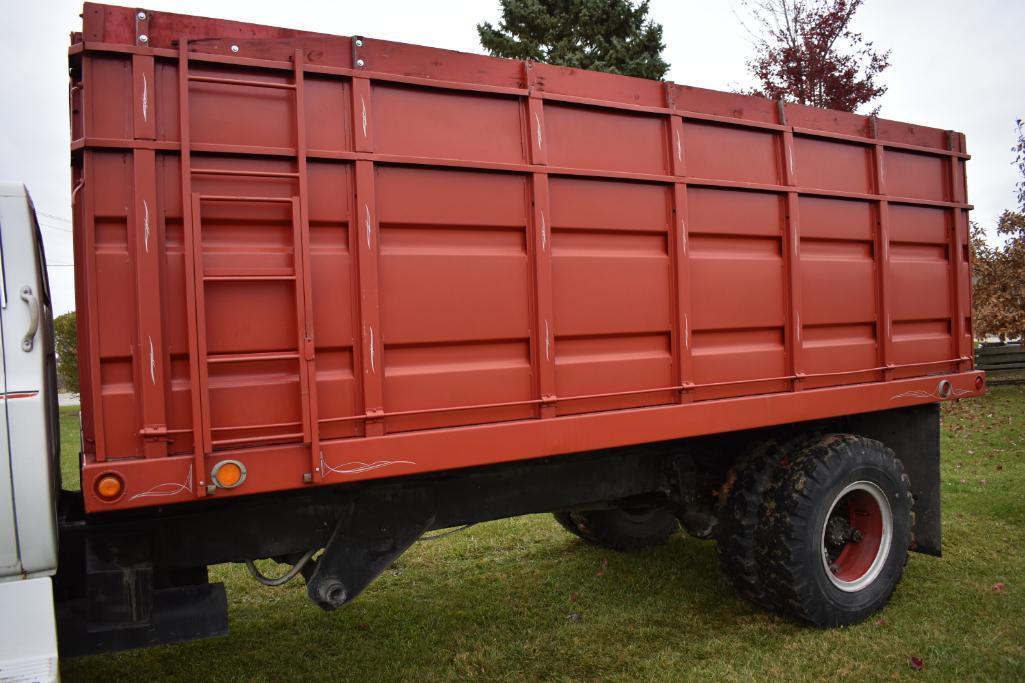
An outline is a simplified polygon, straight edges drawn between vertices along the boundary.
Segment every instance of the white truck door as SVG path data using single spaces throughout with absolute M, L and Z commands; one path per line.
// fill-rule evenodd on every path
M 52 320 L 41 242 L 33 208 L 23 185 L 0 182 L 0 338 L 2 342 L 2 402 L 0 412 L 0 604 L 0 681 L 55 681 L 58 675 L 56 627 L 51 576 L 56 568 L 56 470 L 56 425 L 55 384 L 52 378 L 53 353 Z
M 14 510 L 7 415 L 6 405 L 7 395 L 6 374 L 4 370 L 4 358 L 2 345 L 0 345 L 0 389 L 3 393 L 3 404 L 0 410 L 0 577 L 20 573 L 20 567 Z M 4 266 L 2 243 L 2 226 L 0 226 L 0 310 L 6 312 L 7 305 L 6 290 L 2 277 Z M 2 337 L 2 316 L 0 316 L 0 337 Z
M 23 576 L 53 575 L 56 566 L 56 501 L 59 472 L 55 458 L 59 445 L 55 438 L 57 421 L 55 388 L 52 376 L 53 359 L 52 316 L 40 236 L 31 202 L 23 185 L 16 183 L 0 183 L 0 249 L 3 253 L 2 285 L 4 300 L 0 316 L 0 332 L 3 342 L 5 446 L 4 474 L 0 480 L 0 537 L 8 547 L 8 519 L 13 518 L 18 571 Z M 4 564 L 9 560 L 10 549 L 1 550 Z

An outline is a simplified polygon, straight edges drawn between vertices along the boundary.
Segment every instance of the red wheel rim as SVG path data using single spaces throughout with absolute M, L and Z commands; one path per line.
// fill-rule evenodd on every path
M 858 481 L 844 488 L 835 498 L 823 524 L 821 552 L 827 576 L 836 587 L 848 592 L 858 591 L 872 583 L 881 571 L 892 544 L 892 515 L 889 503 L 879 487 L 872 482 Z

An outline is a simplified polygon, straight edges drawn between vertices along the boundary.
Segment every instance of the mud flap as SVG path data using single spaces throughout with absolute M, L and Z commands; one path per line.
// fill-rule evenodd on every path
M 940 407 L 938 403 L 847 417 L 849 431 L 878 440 L 893 450 L 902 463 L 909 478 L 914 499 L 914 515 L 912 551 L 941 557 Z
M 228 631 L 227 603 L 224 585 L 219 582 L 152 590 L 149 617 L 136 624 L 96 628 L 92 620 L 95 616 L 87 598 L 59 603 L 57 609 L 58 639 L 61 658 L 83 656 L 134 649 L 227 635 Z

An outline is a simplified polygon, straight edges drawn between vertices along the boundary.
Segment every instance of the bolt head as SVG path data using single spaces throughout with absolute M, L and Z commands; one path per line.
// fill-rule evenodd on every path
M 240 48 L 239 47 L 238 45 L 231 45 L 231 49 L 230 47 L 232 53 L 238 53 Z
M 144 34 L 140 35 L 138 39 L 140 43 L 148 43 L 148 36 Z
M 146 13 L 144 12 L 138 12 L 137 15 L 137 19 L 140 21 L 145 21 L 147 17 Z
M 357 47 L 361 47 L 363 46 L 363 42 L 361 39 L 357 39 L 355 42 L 355 43 Z
M 362 67 L 366 64 L 365 63 L 363 59 L 358 59 L 356 63 L 356 64 L 358 67 Z

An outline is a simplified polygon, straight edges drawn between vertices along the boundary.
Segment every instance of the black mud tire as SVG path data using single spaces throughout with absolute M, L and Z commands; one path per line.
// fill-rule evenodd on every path
M 724 486 L 718 516 L 716 546 L 721 570 L 740 596 L 758 606 L 768 609 L 774 609 L 759 575 L 755 534 L 763 513 L 766 496 L 780 462 L 817 437 L 811 434 L 784 440 L 769 439 L 755 443 L 740 458 L 730 473 L 728 486 Z
M 577 526 L 572 517 L 572 513 L 568 512 L 554 512 L 553 516 L 557 523 L 570 533 L 584 539 L 583 534 Z
M 786 453 L 775 440 L 766 440 L 754 445 L 738 462 L 733 469 L 730 476 L 731 483 L 720 506 L 716 545 L 721 570 L 741 597 L 763 608 L 772 608 L 759 576 L 756 554 L 755 535 L 764 501 L 778 463 Z
M 756 532 L 757 565 L 767 600 L 788 615 L 824 628 L 854 624 L 867 618 L 887 603 L 901 578 L 906 563 L 913 525 L 913 500 L 908 479 L 901 463 L 891 450 L 878 441 L 849 434 L 831 434 L 823 437 L 793 456 L 780 461 L 766 497 L 763 517 Z M 879 550 L 869 552 L 869 558 L 880 558 L 873 571 L 857 569 L 844 590 L 837 586 L 837 565 L 828 557 L 824 534 L 833 504 L 842 505 L 842 493 L 851 486 L 864 488 L 873 515 L 890 521 L 889 539 L 880 531 Z M 876 491 L 885 504 L 873 503 L 867 492 Z M 849 516 L 866 515 L 853 508 Z
M 562 512 L 554 513 L 556 521 L 570 532 L 595 545 L 620 551 L 628 551 L 665 544 L 680 528 L 676 516 L 667 508 L 657 507 L 653 508 L 628 510 L 616 508 L 571 512 Z

